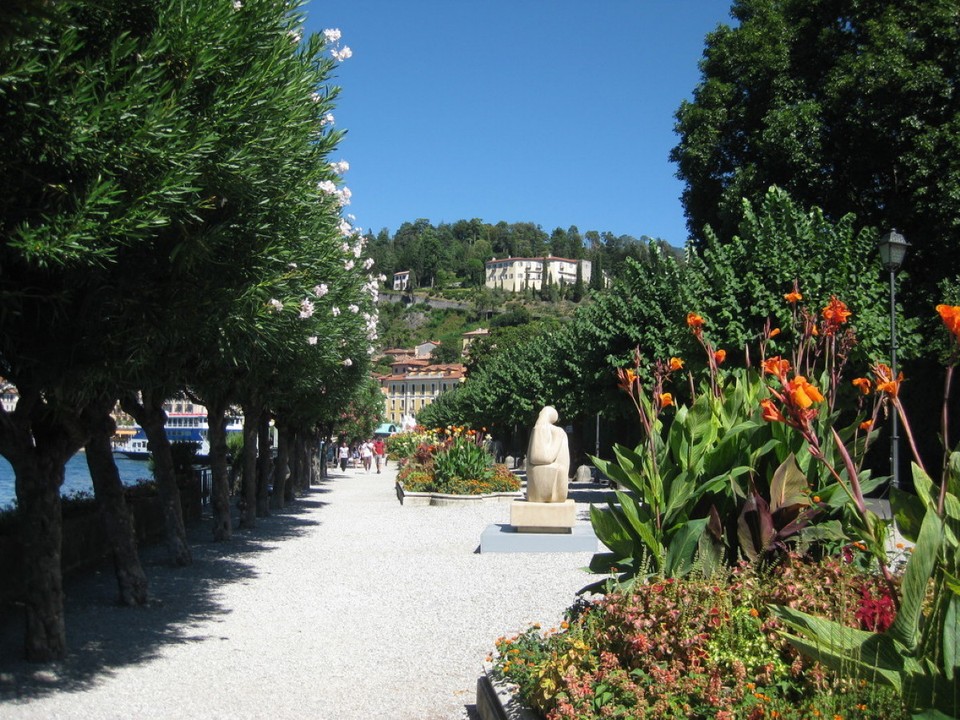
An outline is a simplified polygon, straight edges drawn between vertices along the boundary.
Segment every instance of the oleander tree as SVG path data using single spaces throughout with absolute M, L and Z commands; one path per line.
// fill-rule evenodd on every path
M 212 376 L 215 357 L 223 360 L 222 398 L 240 397 L 260 383 L 276 382 L 269 356 L 297 343 L 310 351 L 309 337 L 335 334 L 336 321 L 307 335 L 305 326 L 279 321 L 273 301 L 296 314 L 308 291 L 290 278 L 290 264 L 318 252 L 332 264 L 345 235 L 340 200 L 349 196 L 337 183 L 342 170 L 327 159 L 337 137 L 328 127 L 333 90 L 324 85 L 332 65 L 320 56 L 333 36 L 302 41 L 296 6 L 279 0 L 246 3 L 209 0 L 186 5 L 162 0 L 104 1 L 69 0 L 44 7 L 45 14 L 0 48 L 2 113 L 0 140 L 0 373 L 16 385 L 21 398 L 14 413 L 0 413 L 0 451 L 14 466 L 26 568 L 26 654 L 31 661 L 59 658 L 66 651 L 60 549 L 59 489 L 66 460 L 87 441 L 104 415 L 105 398 L 123 395 L 149 404 L 154 427 L 162 425 L 162 401 L 195 378 Z M 365 281 L 351 276 L 343 262 L 336 273 L 311 281 L 325 282 L 345 299 L 357 296 Z M 172 550 L 177 562 L 190 562 L 181 540 Z M 178 512 L 174 484 L 163 503 Z M 315 209 L 305 218 L 298 217 L 305 206 Z

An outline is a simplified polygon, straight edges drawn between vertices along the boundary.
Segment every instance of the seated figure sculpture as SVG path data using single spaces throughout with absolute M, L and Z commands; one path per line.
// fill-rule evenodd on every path
M 541 411 L 530 436 L 526 460 L 527 488 L 526 498 L 528 502 L 547 503 L 564 503 L 567 499 L 570 461 L 567 436 L 563 429 L 555 425 L 559 417 L 555 408 L 547 405 Z

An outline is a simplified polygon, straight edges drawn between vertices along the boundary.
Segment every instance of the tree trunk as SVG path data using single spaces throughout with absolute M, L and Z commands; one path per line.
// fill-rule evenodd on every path
M 287 489 L 289 474 L 289 434 L 284 426 L 278 424 L 278 452 L 274 470 L 274 486 L 271 498 L 271 508 L 275 510 L 282 509 L 286 503 L 285 495 Z
M 215 541 L 229 540 L 232 535 L 232 524 L 230 508 L 230 483 L 227 457 L 226 424 L 226 414 L 229 404 L 224 400 L 207 400 L 208 426 L 208 438 L 210 446 L 210 460 L 212 476 L 211 499 L 213 514 L 213 537 Z
M 177 566 L 185 566 L 193 563 L 184 525 L 180 495 L 171 450 L 171 445 L 165 431 L 166 414 L 163 408 L 164 399 L 155 392 L 142 392 L 143 403 L 137 402 L 133 396 L 125 396 L 121 401 L 123 409 L 135 418 L 143 429 L 148 439 L 148 448 L 154 459 L 154 473 L 164 518 L 165 538 L 171 563 Z
M 86 461 L 92 480 L 99 513 L 114 563 L 120 603 L 129 606 L 141 606 L 146 604 L 148 599 L 148 581 L 140 562 L 135 527 L 132 514 L 127 504 L 124 489 L 113 457 L 111 438 L 115 431 L 115 424 L 109 413 L 114 403 L 111 399 L 86 409 L 82 417 L 90 436 L 85 447 Z
M 66 634 L 64 618 L 61 557 L 62 535 L 61 504 L 59 490 L 64 478 L 63 463 L 57 463 L 48 458 L 34 456 L 13 464 L 16 476 L 16 490 L 20 523 L 20 535 L 24 554 L 26 627 L 25 654 L 27 660 L 33 662 L 46 662 L 63 658 L 66 651 Z
M 270 488 L 273 460 L 270 445 L 270 418 L 268 412 L 261 412 L 258 425 L 258 452 L 257 475 L 257 517 L 268 517 L 270 513 Z
M 295 431 L 289 432 L 289 454 L 290 476 L 285 488 L 284 501 L 289 503 L 294 501 L 296 488 L 300 480 L 302 472 L 302 457 L 298 450 L 299 446 L 299 433 Z
M 26 660 L 33 662 L 46 662 L 63 658 L 66 652 L 66 637 L 61 553 L 62 527 L 60 488 L 64 481 L 64 464 L 87 441 L 76 415 L 60 408 L 55 421 L 49 408 L 40 398 L 40 392 L 18 385 L 20 397 L 16 408 L 11 414 L 0 409 L 0 452 L 12 465 L 15 475 L 15 487 L 25 585 L 24 600 L 26 627 L 24 648 Z
M 240 522 L 240 528 L 253 528 L 257 526 L 256 520 L 257 486 L 257 442 L 260 410 L 259 406 L 250 405 L 243 405 L 244 418 L 243 431 L 244 442 L 243 449 L 242 478 L 242 497 L 243 503 Z

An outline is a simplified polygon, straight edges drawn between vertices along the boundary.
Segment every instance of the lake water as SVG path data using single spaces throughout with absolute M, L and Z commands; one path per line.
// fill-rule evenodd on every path
M 85 455 L 81 452 L 72 457 L 67 463 L 65 469 L 65 481 L 61 488 L 61 495 L 66 496 L 80 492 L 93 493 L 93 486 L 87 466 Z M 139 481 L 153 479 L 146 460 L 132 460 L 116 454 L 114 458 L 117 465 L 121 480 L 126 485 L 135 484 Z M 15 499 L 14 471 L 8 461 L 0 456 L 0 509 L 8 507 Z

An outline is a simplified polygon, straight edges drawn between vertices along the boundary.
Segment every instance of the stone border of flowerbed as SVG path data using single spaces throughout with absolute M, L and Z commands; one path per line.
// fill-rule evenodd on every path
M 460 495 L 426 492 L 412 492 L 405 489 L 399 480 L 396 484 L 396 491 L 398 499 L 401 505 L 420 506 L 441 506 L 488 502 L 496 502 L 519 499 L 522 495 L 521 491 L 501 493 L 494 493 L 478 495 Z
M 477 686 L 476 709 L 481 720 L 540 720 L 540 716 L 523 705 L 514 695 L 512 691 L 512 686 L 493 677 L 491 672 L 492 664 L 484 662 L 483 673 L 478 679 Z

